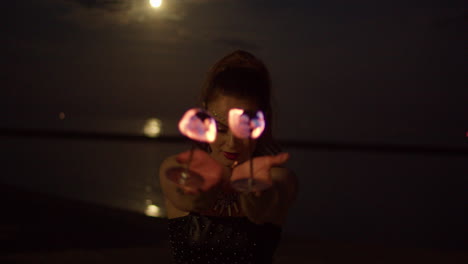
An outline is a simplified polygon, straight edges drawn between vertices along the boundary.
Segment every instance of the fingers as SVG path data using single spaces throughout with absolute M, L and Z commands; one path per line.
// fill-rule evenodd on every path
M 189 150 L 181 153 L 176 156 L 176 161 L 181 164 L 184 164 L 189 162 L 191 160 L 189 159 L 196 160 L 206 157 L 208 155 L 207 153 L 203 151 L 198 149 L 193 149 L 195 150 Z
M 274 156 L 271 156 L 271 165 L 274 166 L 278 166 L 284 164 L 290 158 L 290 154 L 285 152 L 284 152 Z
M 264 166 L 270 167 L 282 165 L 288 161 L 290 157 L 289 153 L 284 152 L 273 156 L 265 156 L 257 157 L 253 159 L 254 164 L 258 164 L 260 166 L 258 167 L 254 165 L 254 167 L 258 168 Z M 248 160 L 247 160 L 234 168 L 234 171 L 238 171 L 242 170 L 244 171 L 248 170 L 248 165 L 250 161 Z
M 200 190 L 205 191 L 207 191 L 214 187 L 215 185 L 219 184 L 222 179 L 223 172 L 223 168 L 219 165 L 215 164 L 217 166 L 212 166 L 208 169 L 209 171 L 210 172 L 205 175 L 203 184 L 200 188 Z
M 190 158 L 190 152 L 192 151 L 188 150 L 190 151 L 186 151 L 181 153 L 176 156 L 176 161 L 181 164 L 183 164 L 188 163 L 188 162 Z
M 198 195 L 200 192 L 201 191 L 197 189 L 189 186 L 179 185 L 178 186 L 176 190 L 179 193 L 185 195 Z
M 223 172 L 223 167 L 216 161 L 212 158 L 205 152 L 201 150 L 194 149 L 192 154 L 190 150 L 181 153 L 176 156 L 176 160 L 180 165 L 185 165 L 190 163 L 189 170 L 203 178 L 203 182 L 199 189 L 195 190 L 185 188 L 184 192 L 188 194 L 195 194 L 201 191 L 206 191 L 210 189 L 214 186 L 219 183 L 222 178 Z

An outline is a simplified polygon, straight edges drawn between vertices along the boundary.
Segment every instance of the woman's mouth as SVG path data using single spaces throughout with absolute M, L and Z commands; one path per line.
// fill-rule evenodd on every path
M 239 158 L 239 153 L 225 152 L 223 152 L 223 154 L 227 159 L 232 160 L 237 160 L 238 156 Z

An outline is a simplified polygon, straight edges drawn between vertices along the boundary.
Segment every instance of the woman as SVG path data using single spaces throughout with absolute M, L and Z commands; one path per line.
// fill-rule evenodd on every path
M 202 92 L 202 107 L 215 118 L 217 125 L 217 136 L 215 142 L 208 144 L 198 144 L 190 162 L 190 169 L 204 177 L 204 184 L 198 190 L 178 185 L 167 178 L 166 173 L 170 168 L 186 166 L 189 161 L 189 151 L 167 158 L 160 166 L 160 182 L 165 199 L 169 222 L 170 241 L 175 263 L 272 263 L 274 253 L 280 239 L 281 228 L 285 221 L 288 210 L 297 195 L 297 182 L 293 172 L 282 166 L 289 158 L 289 153 L 279 153 L 279 149 L 273 140 L 271 128 L 271 84 L 268 71 L 262 62 L 246 51 L 235 51 L 218 61 L 208 73 Z M 262 135 L 249 146 L 248 140 L 236 138 L 227 126 L 227 115 L 230 108 L 239 108 L 247 110 L 261 110 L 265 113 L 266 128 Z M 254 158 L 254 178 L 270 182 L 272 186 L 260 192 L 240 193 L 233 190 L 229 183 L 250 176 L 248 160 L 252 154 Z

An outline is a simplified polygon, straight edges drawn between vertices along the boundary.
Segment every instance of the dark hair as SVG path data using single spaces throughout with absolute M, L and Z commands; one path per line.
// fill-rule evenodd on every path
M 270 74 L 263 62 L 250 53 L 242 50 L 237 50 L 224 57 L 213 65 L 208 72 L 204 84 L 203 82 L 201 101 L 203 109 L 206 109 L 209 103 L 219 95 L 224 95 L 242 98 L 246 98 L 255 102 L 265 115 L 266 125 L 265 130 L 262 135 L 257 141 L 257 146 L 253 156 L 268 155 L 273 155 L 280 152 L 280 148 L 273 138 L 272 131 L 272 126 L 271 85 Z

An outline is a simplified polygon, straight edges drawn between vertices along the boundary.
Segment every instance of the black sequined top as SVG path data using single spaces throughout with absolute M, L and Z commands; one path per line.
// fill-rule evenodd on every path
M 219 217 L 200 215 L 195 213 L 191 213 L 187 216 L 169 219 L 169 238 L 173 256 L 174 263 L 181 264 L 201 263 L 206 264 L 269 264 L 273 263 L 273 256 L 279 242 L 281 235 L 281 227 L 269 223 L 260 225 L 254 224 L 245 217 Z

